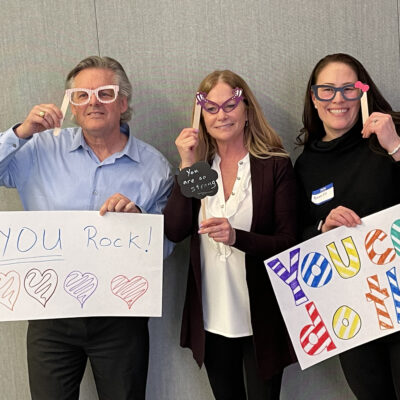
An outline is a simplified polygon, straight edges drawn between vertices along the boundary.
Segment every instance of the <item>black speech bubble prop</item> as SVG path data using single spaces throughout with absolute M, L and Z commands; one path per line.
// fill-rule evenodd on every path
M 178 174 L 177 179 L 181 189 L 182 194 L 187 198 L 194 197 L 198 199 L 202 199 L 206 197 L 215 195 L 218 191 L 218 186 L 217 182 L 218 174 L 215 170 L 211 169 L 210 165 L 204 161 L 198 161 L 190 167 L 183 168 Z

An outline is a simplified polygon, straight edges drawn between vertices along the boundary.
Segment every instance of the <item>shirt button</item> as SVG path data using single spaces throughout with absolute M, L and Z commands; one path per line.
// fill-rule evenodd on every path
M 12 147 L 16 148 L 18 146 L 16 144 L 12 144 Z
M 98 193 L 95 189 L 93 192 L 93 195 L 97 195 Z
M 236 195 L 235 194 L 235 192 L 232 192 L 232 196 Z
M 241 178 L 242 177 L 237 177 L 237 180 L 240 180 Z
M 239 165 L 242 165 L 243 163 L 243 161 L 241 161 L 240 160 Z

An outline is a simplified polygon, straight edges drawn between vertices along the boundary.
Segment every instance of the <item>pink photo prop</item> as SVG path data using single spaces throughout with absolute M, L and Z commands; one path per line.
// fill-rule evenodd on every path
M 363 82 L 357 81 L 354 85 L 354 87 L 361 89 L 364 93 L 368 91 L 369 89 L 369 85 L 365 84 L 361 83 Z

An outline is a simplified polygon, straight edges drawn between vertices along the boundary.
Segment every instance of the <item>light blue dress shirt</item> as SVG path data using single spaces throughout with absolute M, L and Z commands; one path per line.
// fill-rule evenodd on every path
M 115 153 L 101 162 L 84 139 L 81 128 L 64 128 L 57 137 L 53 135 L 51 130 L 35 134 L 28 140 L 18 139 L 12 128 L 0 134 L 0 185 L 17 189 L 25 210 L 99 210 L 108 197 L 116 193 L 123 194 L 140 207 L 144 213 L 160 214 L 165 206 L 173 183 L 170 165 L 161 153 L 151 146 L 129 134 L 129 128 L 126 124 L 121 127 L 121 131 L 129 136 L 128 141 L 122 151 Z

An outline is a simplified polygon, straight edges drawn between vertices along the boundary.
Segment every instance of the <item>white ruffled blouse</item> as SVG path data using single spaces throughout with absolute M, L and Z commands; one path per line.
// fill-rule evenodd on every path
M 246 281 L 245 266 L 245 253 L 235 248 L 216 242 L 207 235 L 200 235 L 200 248 L 202 275 L 202 287 L 203 309 L 205 330 L 228 337 L 239 337 L 252 335 L 248 289 Z M 212 168 L 218 172 L 218 192 L 215 196 L 207 197 L 203 200 L 202 205 L 205 209 L 205 218 L 218 217 L 227 218 L 233 228 L 249 231 L 251 226 L 252 218 L 252 191 L 249 153 L 243 159 L 238 162 L 238 168 L 237 177 L 230 197 L 225 201 L 220 168 L 220 158 L 217 154 L 213 161 Z M 203 213 L 200 209 L 199 216 L 199 224 L 203 218 Z

